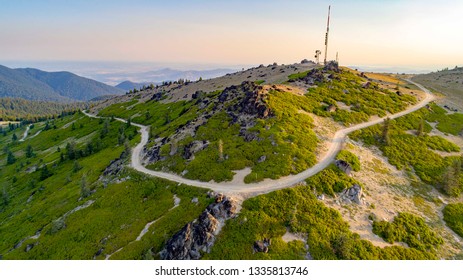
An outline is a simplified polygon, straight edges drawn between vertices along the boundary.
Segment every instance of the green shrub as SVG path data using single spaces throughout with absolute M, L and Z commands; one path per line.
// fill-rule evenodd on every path
M 353 171 L 360 171 L 361 165 L 360 167 L 360 162 L 357 156 L 354 154 L 346 150 L 341 150 L 336 157 L 337 160 L 342 160 L 348 163 L 349 163 L 352 168 Z
M 463 237 L 463 203 L 456 203 L 454 204 L 449 204 L 443 209 L 444 219 L 444 220 L 448 226 L 449 227 L 456 233 L 460 236 Z
M 432 252 L 437 249 L 443 244 L 443 239 L 433 231 L 429 227 L 422 218 L 416 216 L 408 213 L 400 213 L 395 217 L 393 222 L 379 221 L 373 221 L 373 232 L 381 237 L 386 241 L 391 243 L 398 242 L 404 242 L 412 248 L 422 251 Z

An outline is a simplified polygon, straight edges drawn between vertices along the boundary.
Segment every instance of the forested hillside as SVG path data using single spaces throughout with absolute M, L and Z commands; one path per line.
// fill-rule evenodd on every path
M 49 118 L 55 115 L 61 114 L 63 112 L 68 112 L 83 109 L 87 107 L 88 103 L 83 102 L 75 103 L 64 103 L 40 101 L 32 101 L 19 98 L 0 98 L 0 121 L 22 121 L 22 120 L 35 122 L 39 120 Z

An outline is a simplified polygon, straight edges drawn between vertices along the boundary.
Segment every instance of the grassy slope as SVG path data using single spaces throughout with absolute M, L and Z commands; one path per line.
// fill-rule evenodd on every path
M 99 249 L 104 248 L 103 253 L 109 254 L 135 239 L 148 221 L 163 217 L 152 229 L 156 226 L 157 234 L 147 234 L 139 243 L 144 245 L 119 252 L 125 254 L 126 258 L 135 259 L 152 255 L 147 253 L 150 248 L 159 248 L 161 243 L 173 233 L 178 230 L 188 221 L 199 215 L 207 203 L 204 190 L 181 186 L 162 180 L 147 178 L 133 171 L 125 171 L 122 176 L 131 180 L 118 184 L 110 184 L 105 188 L 98 178 L 111 160 L 118 158 L 125 146 L 118 144 L 121 122 L 109 122 L 109 132 L 102 139 L 99 132 L 104 128 L 104 122 L 78 114 L 53 121 L 57 128 L 44 131 L 35 137 L 24 142 L 11 143 L 11 131 L 4 137 L 0 136 L 2 148 L 7 144 L 18 160 L 13 165 L 5 165 L 6 156 L 3 152 L 0 156 L 1 170 L 1 186 L 7 194 L 7 205 L 3 199 L 0 205 L 0 255 L 6 259 L 88 259 L 93 257 Z M 66 160 L 61 163 L 58 147 L 65 152 L 65 147 L 73 139 L 78 148 L 85 148 L 87 144 L 96 141 L 100 142 L 101 150 L 92 154 L 78 159 L 81 170 L 74 171 L 74 160 Z M 68 216 L 64 219 L 65 227 L 57 231 L 58 220 L 67 212 L 90 200 L 95 201 L 91 206 Z M 47 163 L 47 168 L 53 175 L 41 181 L 41 170 L 27 174 L 26 169 L 36 165 L 42 166 Z M 95 192 L 86 198 L 81 198 L 81 179 L 85 175 L 87 187 Z M 127 138 L 132 138 L 132 144 L 139 142 L 139 136 L 133 137 L 136 132 L 135 127 L 126 127 L 124 133 Z M 173 193 L 182 199 L 180 206 L 171 211 L 167 211 L 173 206 Z M 26 145 L 31 145 L 36 156 L 28 159 L 24 154 Z M 38 239 L 27 239 L 17 249 L 11 250 L 21 241 L 36 234 L 40 229 L 42 233 Z M 192 197 L 199 197 L 198 207 L 190 202 Z M 43 128 L 44 124 L 36 124 L 34 130 Z M 35 244 L 30 251 L 26 252 L 27 245 Z M 19 128 L 15 133 L 20 134 Z
M 327 207 L 321 202 L 316 199 L 313 193 L 322 190 L 338 189 L 340 185 L 351 185 L 350 178 L 335 170 L 326 170 L 307 180 L 307 186 L 299 186 L 294 188 L 281 190 L 249 199 L 243 203 L 243 207 L 238 218 L 227 222 L 210 254 L 206 255 L 206 259 L 304 259 L 307 253 L 305 245 L 302 241 L 293 241 L 286 243 L 281 238 L 287 230 L 299 233 L 307 237 L 308 250 L 313 259 L 435 259 L 436 255 L 433 250 L 406 248 L 399 246 L 393 246 L 382 248 L 376 247 L 368 241 L 361 239 L 358 235 L 351 232 L 348 225 L 337 211 Z M 268 237 L 272 241 L 267 254 L 253 252 L 253 245 L 256 240 L 261 240 Z M 421 230 L 431 231 L 427 227 Z
M 363 86 L 367 80 L 354 74 L 353 72 L 344 70 L 341 74 L 333 72 L 328 72 L 328 74 L 333 75 L 333 79 L 327 83 L 318 84 L 318 86 L 309 90 L 307 96 L 313 100 L 318 102 L 313 111 L 316 114 L 322 116 L 331 116 L 334 120 L 347 125 L 364 122 L 368 120 L 370 116 L 378 115 L 382 117 L 389 113 L 395 113 L 404 110 L 407 106 L 416 102 L 415 97 L 405 94 L 398 94 L 389 90 L 383 89 L 372 81 L 368 87 Z M 350 111 L 338 108 L 335 112 L 327 112 L 325 104 L 337 106 L 337 102 L 342 102 L 350 107 Z

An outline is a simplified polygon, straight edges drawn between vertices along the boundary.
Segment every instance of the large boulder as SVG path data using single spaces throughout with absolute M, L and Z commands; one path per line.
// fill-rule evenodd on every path
M 336 166 L 341 170 L 348 175 L 351 175 L 352 169 L 352 168 L 349 163 L 343 160 L 336 160 L 335 163 Z
M 355 203 L 361 205 L 362 203 L 362 188 L 357 184 L 356 184 L 351 187 L 346 189 L 342 192 L 340 196 L 342 201 L 345 203 Z

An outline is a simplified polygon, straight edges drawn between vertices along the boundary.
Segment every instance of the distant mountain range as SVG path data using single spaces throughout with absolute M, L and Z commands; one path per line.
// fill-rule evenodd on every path
M 170 81 L 174 81 L 180 79 L 187 79 L 193 81 L 197 80 L 200 78 L 206 79 L 218 77 L 231 73 L 236 72 L 236 70 L 230 69 L 223 69 L 201 70 L 187 70 L 185 71 L 181 70 L 177 70 L 169 68 L 164 68 L 162 69 L 140 73 L 145 76 L 144 80 L 156 82 Z
M 124 81 L 115 86 L 117 88 L 127 91 L 134 89 L 134 88 L 138 89 L 143 87 L 144 86 L 148 86 L 151 84 L 153 84 L 150 82 L 145 82 L 139 83 L 128 81 Z M 154 84 L 156 84 L 156 83 L 152 83 Z
M 224 68 L 205 70 L 178 70 L 170 68 L 163 68 L 158 70 L 146 71 L 135 71 L 131 70 L 112 72 L 109 70 L 102 73 L 87 73 L 86 75 L 96 80 L 104 82 L 104 83 L 117 85 L 116 87 L 126 90 L 142 87 L 144 85 L 155 84 L 159 84 L 165 81 L 175 81 L 179 79 L 184 79 L 194 81 L 198 80 L 199 78 L 208 79 L 223 76 L 229 73 L 233 73 L 237 71 L 237 69 L 228 69 Z
M 17 97 L 29 100 L 51 101 L 62 102 L 86 101 L 106 95 L 123 94 L 125 91 L 119 88 L 113 87 L 100 82 L 79 76 L 69 72 L 48 72 L 30 68 L 23 68 L 13 69 L 0 65 L 0 97 Z

